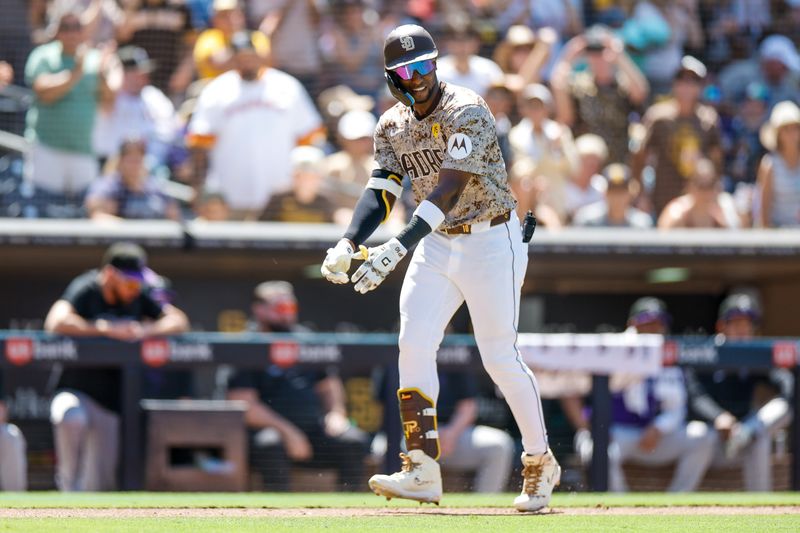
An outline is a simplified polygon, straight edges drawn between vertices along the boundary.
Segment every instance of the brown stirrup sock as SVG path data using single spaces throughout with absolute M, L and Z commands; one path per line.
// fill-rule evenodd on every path
M 434 460 L 438 460 L 440 453 L 437 425 L 437 415 L 433 401 L 416 388 L 404 388 L 397 391 L 399 401 L 402 424 L 408 450 L 419 449 Z

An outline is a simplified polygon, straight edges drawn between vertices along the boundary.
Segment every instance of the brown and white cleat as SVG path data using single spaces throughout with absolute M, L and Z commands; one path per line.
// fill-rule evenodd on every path
M 394 497 L 413 500 L 422 503 L 433 503 L 438 505 L 442 495 L 442 482 L 439 464 L 421 450 L 410 450 L 408 454 L 400 453 L 403 463 L 400 471 L 390 475 L 376 474 L 369 479 L 369 486 L 376 495 L 387 497 L 387 501 Z
M 545 453 L 537 455 L 528 455 L 523 453 L 522 458 L 523 468 L 523 486 L 521 494 L 514 499 L 514 507 L 521 512 L 534 512 L 542 510 L 549 505 L 554 487 L 560 483 L 561 467 L 548 447 Z

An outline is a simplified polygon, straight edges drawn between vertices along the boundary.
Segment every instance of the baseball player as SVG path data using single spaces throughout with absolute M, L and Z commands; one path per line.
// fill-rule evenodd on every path
M 368 481 L 375 494 L 438 503 L 442 495 L 436 409 L 438 390 L 436 355 L 446 326 L 463 301 L 467 301 L 484 366 L 507 400 L 522 433 L 523 490 L 513 503 L 519 511 L 536 511 L 548 505 L 553 488 L 560 481 L 560 466 L 549 449 L 536 380 L 516 349 L 519 297 L 527 262 L 527 254 L 496 136 L 494 120 L 484 100 L 471 90 L 438 81 L 436 71 L 438 51 L 430 33 L 417 25 L 403 25 L 391 31 L 384 44 L 385 77 L 391 93 L 400 102 L 383 114 L 374 133 L 376 168 L 356 205 L 350 226 L 342 239 L 327 254 L 321 269 L 324 276 L 333 283 L 353 282 L 356 291 L 363 294 L 376 288 L 416 244 L 400 296 L 401 327 L 399 341 L 400 411 L 407 447 L 401 471 L 390 475 L 375 475 Z M 361 245 L 387 216 L 402 190 L 401 182 L 404 175 L 409 177 L 418 206 L 407 226 L 394 238 L 379 246 L 367 249 Z M 351 278 L 347 274 L 356 249 L 365 260 Z

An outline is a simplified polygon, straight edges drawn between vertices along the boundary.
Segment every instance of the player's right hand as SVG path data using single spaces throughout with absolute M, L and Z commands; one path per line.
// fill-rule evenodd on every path
M 349 280 L 348 272 L 350 268 L 351 260 L 354 250 L 352 243 L 347 239 L 341 239 L 334 248 L 327 249 L 327 254 L 321 266 L 321 274 L 329 281 L 336 284 L 346 284 Z

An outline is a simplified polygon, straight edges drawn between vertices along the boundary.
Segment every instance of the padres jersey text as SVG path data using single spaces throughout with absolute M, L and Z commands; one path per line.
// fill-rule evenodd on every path
M 438 184 L 439 170 L 443 168 L 467 172 L 474 175 L 465 188 L 455 207 L 447 214 L 442 227 L 447 228 L 489 220 L 514 208 L 516 203 L 508 187 L 506 170 L 497 140 L 494 118 L 483 99 L 471 90 L 461 87 L 442 83 L 442 97 L 435 110 L 423 119 L 417 119 L 409 107 L 399 103 L 388 110 L 381 116 L 375 134 L 375 159 L 380 167 L 410 178 L 415 199 L 419 203 L 426 199 Z

